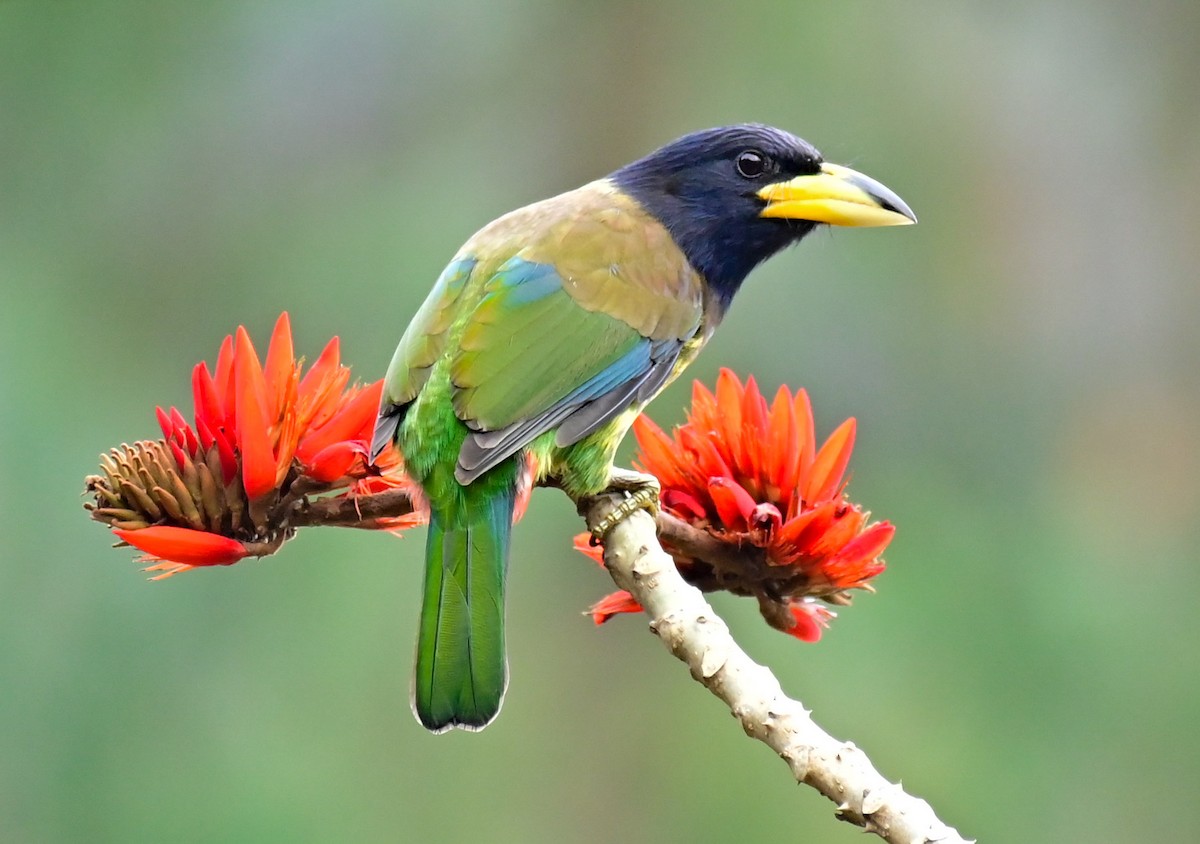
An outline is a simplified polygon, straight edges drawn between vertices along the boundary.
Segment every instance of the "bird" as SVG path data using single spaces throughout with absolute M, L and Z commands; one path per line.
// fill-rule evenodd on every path
M 553 483 L 576 499 L 616 487 L 634 492 L 632 509 L 658 503 L 652 479 L 613 467 L 615 450 L 640 410 L 692 361 L 717 328 L 746 277 L 758 264 L 821 226 L 891 226 L 917 222 L 909 206 L 882 183 L 849 168 L 826 162 L 815 147 L 789 132 L 761 124 L 739 124 L 690 133 L 598 180 L 507 213 L 470 236 L 442 272 L 403 333 L 386 373 L 370 459 L 394 443 L 429 508 L 424 581 L 411 702 L 417 720 L 430 731 L 481 730 L 498 715 L 508 683 L 504 636 L 505 581 L 514 511 L 521 488 L 535 481 Z

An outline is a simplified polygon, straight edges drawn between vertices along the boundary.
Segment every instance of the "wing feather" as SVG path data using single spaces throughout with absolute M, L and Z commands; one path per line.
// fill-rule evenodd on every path
M 372 461 L 394 440 L 407 408 L 430 377 L 434 365 L 446 349 L 460 298 L 477 263 L 472 257 L 454 259 L 443 271 L 405 331 L 395 351 L 386 375 L 371 453 Z
M 578 442 L 637 403 L 647 401 L 670 377 L 682 350 L 704 329 L 705 286 L 664 228 L 629 197 L 605 180 L 503 216 L 473 237 L 443 275 L 403 338 L 389 372 L 381 419 L 393 428 L 403 420 L 403 411 L 433 374 L 446 365 L 455 415 L 470 429 L 460 450 L 455 476 L 465 485 L 546 432 L 555 430 L 558 448 Z

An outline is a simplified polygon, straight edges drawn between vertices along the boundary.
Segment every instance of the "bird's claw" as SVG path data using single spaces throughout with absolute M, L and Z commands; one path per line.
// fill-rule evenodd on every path
M 613 527 L 639 510 L 646 510 L 653 516 L 657 516 L 659 509 L 660 484 L 656 478 L 650 475 L 624 470 L 615 469 L 611 475 L 607 491 L 622 491 L 627 496 L 599 521 L 591 530 L 593 544 L 599 544 Z

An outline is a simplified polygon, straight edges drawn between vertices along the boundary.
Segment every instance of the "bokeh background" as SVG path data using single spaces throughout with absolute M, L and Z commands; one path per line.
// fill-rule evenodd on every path
M 472 231 L 504 211 L 599 176 L 687 130 L 748 119 L 783 125 L 896 189 L 922 217 L 917 228 L 820 234 L 757 271 L 692 373 L 711 382 L 719 365 L 812 392 L 821 434 L 851 414 L 860 419 L 852 495 L 900 527 L 876 595 L 862 595 L 816 646 L 768 630 L 747 601 L 717 600 L 739 639 L 834 735 L 850 738 L 966 835 L 988 841 L 1183 841 L 1195 836 L 1200 748 L 1197 598 L 1200 255 L 1200 4 L 1167 2 L 951 3 L 420 2 L 162 3 L 7 0 L 0 10 L 0 841 L 861 841 L 700 688 L 633 616 L 597 629 L 580 613 L 611 585 L 568 545 L 580 524 L 562 495 L 543 489 L 516 535 L 509 618 L 513 684 L 501 720 L 481 735 L 426 736 L 407 711 L 408 680 L 418 601 L 421 540 L 330 529 L 303 534 L 277 557 L 151 584 L 80 508 L 81 481 L 111 444 L 156 435 L 154 404 L 189 406 L 189 369 L 241 322 L 263 343 L 278 312 L 290 310 L 300 349 L 312 357 L 335 332 L 361 378 L 379 378 L 403 327 L 447 259 Z M 652 406 L 661 425 L 679 423 L 689 386 L 677 383 Z

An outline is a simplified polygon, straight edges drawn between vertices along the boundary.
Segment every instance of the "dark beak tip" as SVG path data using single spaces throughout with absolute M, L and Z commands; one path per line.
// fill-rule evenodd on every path
M 899 197 L 889 191 L 886 195 L 876 196 L 874 197 L 879 204 L 884 210 L 899 214 L 907 218 L 915 225 L 918 221 L 916 215 L 908 205 Z
M 917 217 L 910 207 L 898 195 L 881 183 L 872 178 L 859 173 L 854 173 L 848 181 L 860 188 L 878 204 L 882 209 L 899 214 L 909 219 L 913 224 L 917 223 Z

